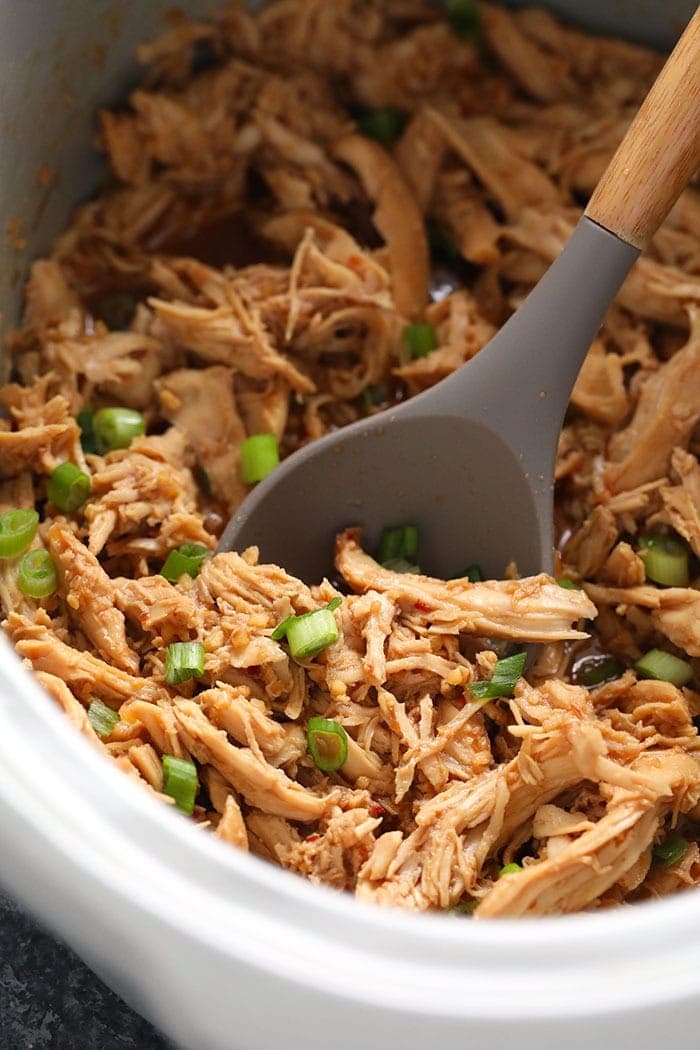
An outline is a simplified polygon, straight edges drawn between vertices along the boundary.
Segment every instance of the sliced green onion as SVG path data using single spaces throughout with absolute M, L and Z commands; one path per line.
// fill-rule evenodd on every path
M 81 435 L 80 439 L 83 452 L 87 454 L 94 454 L 98 452 L 97 444 L 94 431 L 94 419 L 92 410 L 88 409 L 84 409 L 77 413 L 76 421 L 81 431 Z
M 35 536 L 39 520 L 39 513 L 33 509 L 11 509 L 0 515 L 0 558 L 11 558 L 23 552 L 30 544 Z
M 465 579 L 472 583 L 483 582 L 484 577 L 483 576 L 481 567 L 477 563 L 473 563 L 456 575 L 450 578 L 456 580 L 463 580 Z
M 665 681 L 680 687 L 686 685 L 693 676 L 693 668 L 689 663 L 667 652 L 657 649 L 648 651 L 634 666 L 639 676 L 643 678 Z
M 58 573 L 49 553 L 42 549 L 36 549 L 26 553 L 20 562 L 18 570 L 17 585 L 24 594 L 37 599 L 48 597 L 56 591 L 58 586 Z
M 383 567 L 391 571 L 399 573 L 405 573 L 420 574 L 420 567 L 416 564 L 411 563 L 403 558 L 392 558 L 382 563 Z
M 576 684 L 592 688 L 620 678 L 624 672 L 624 667 L 614 656 L 600 654 L 585 657 L 574 664 L 572 678 Z
M 408 559 L 415 558 L 418 554 L 418 529 L 416 525 L 404 525 L 402 529 L 403 535 L 403 544 L 401 548 L 401 557 Z
M 119 719 L 118 713 L 113 710 L 98 699 L 94 699 L 90 704 L 88 711 L 88 719 L 94 731 L 100 738 L 104 739 L 110 736 Z
M 271 638 L 276 641 L 280 641 L 286 637 L 287 630 L 292 623 L 296 621 L 313 615 L 319 611 L 329 610 L 332 614 L 341 604 L 343 600 L 339 597 L 335 597 L 323 610 L 313 610 L 307 613 L 296 615 L 291 615 L 281 622 L 277 626 L 272 633 Z
M 402 556 L 407 559 L 411 559 L 417 557 L 418 551 L 418 530 L 416 526 L 412 525 L 405 525 L 403 528 L 403 541 Z
M 200 677 L 204 671 L 205 653 L 204 646 L 199 642 L 179 642 L 171 643 L 166 650 L 165 673 L 165 680 L 168 685 L 174 686 L 194 678 Z
M 474 0 L 445 0 L 445 8 L 448 21 L 455 33 L 462 38 L 473 42 L 477 37 L 480 25 L 480 13 L 478 3 Z
M 662 843 L 655 845 L 653 849 L 653 856 L 666 868 L 670 868 L 684 857 L 689 844 L 681 835 L 675 834 L 670 837 Z
M 296 615 L 291 615 L 279 623 L 272 633 L 271 638 L 275 641 L 280 641 L 286 638 L 286 633 L 288 628 L 297 617 Z M 305 616 L 309 614 L 301 614 Z
M 469 900 L 471 901 L 461 902 L 447 909 L 446 914 L 456 915 L 457 914 L 469 914 L 476 910 L 480 900 Z
M 302 659 L 311 658 L 335 642 L 339 636 L 339 630 L 332 612 L 327 609 L 320 609 L 295 619 L 286 629 L 286 635 L 292 657 L 296 659 Z
M 515 686 L 523 671 L 526 660 L 526 652 L 523 651 L 507 658 L 497 661 L 491 679 L 487 681 L 478 681 L 469 684 L 469 689 L 476 698 L 483 699 L 489 699 L 512 696 Z
M 403 550 L 403 529 L 399 527 L 397 528 L 385 528 L 382 533 L 377 558 L 380 563 L 383 564 L 390 560 L 400 558 Z
M 102 408 L 93 416 L 93 425 L 95 440 L 98 452 L 104 454 L 114 450 L 128 448 L 133 439 L 145 433 L 145 421 L 143 415 L 138 411 L 125 407 Z
M 402 111 L 394 108 L 386 107 L 365 110 L 359 113 L 357 117 L 358 130 L 365 136 L 374 140 L 385 146 L 394 143 L 402 134 L 405 124 L 405 116 Z
M 163 777 L 163 793 L 173 798 L 177 807 L 185 814 L 191 815 L 193 811 L 198 788 L 197 771 L 193 762 L 171 755 L 164 755 L 162 759 Z
M 176 583 L 185 573 L 195 579 L 199 572 L 203 561 L 210 553 L 209 549 L 198 543 L 184 543 L 174 550 L 170 551 L 161 569 L 161 575 L 171 582 Z
M 679 540 L 671 536 L 663 535 L 645 535 L 640 538 L 640 555 L 644 561 L 645 573 L 648 580 L 667 586 L 685 587 L 689 584 L 689 559 L 687 547 Z
M 346 731 L 337 721 L 318 717 L 310 718 L 307 727 L 307 747 L 315 766 L 325 772 L 334 772 L 340 769 L 346 761 L 348 753 L 348 740 Z
M 71 462 L 64 462 L 54 469 L 48 481 L 47 492 L 49 501 L 59 508 L 67 513 L 73 513 L 83 505 L 89 496 L 91 484 L 91 478 Z
M 240 467 L 241 479 L 244 484 L 253 484 L 262 480 L 279 464 L 279 451 L 277 437 L 271 433 L 265 433 L 251 436 L 245 439 L 240 446 Z
M 414 323 L 404 327 L 402 335 L 402 344 L 407 360 L 412 360 L 426 356 L 437 347 L 437 339 L 435 329 L 430 323 Z
M 573 590 L 582 590 L 581 585 L 576 583 L 568 578 L 562 577 L 557 582 L 560 587 L 564 589 Z
M 383 530 L 380 541 L 377 559 L 383 566 L 388 561 L 395 559 L 403 559 L 409 562 L 414 562 L 418 553 L 418 529 L 414 524 L 396 527 L 388 527 Z
M 512 862 L 504 866 L 499 870 L 498 877 L 499 879 L 509 874 L 519 872 L 523 870 L 522 866 L 516 862 Z

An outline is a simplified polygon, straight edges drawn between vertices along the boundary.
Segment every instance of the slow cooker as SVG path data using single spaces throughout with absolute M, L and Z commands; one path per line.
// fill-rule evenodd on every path
M 505 1050 L 564 1045 L 568 1050 L 633 1045 L 640 1050 L 666 1045 L 693 1045 L 700 1020 L 700 893 L 687 893 L 652 904 L 563 918 L 485 923 L 379 909 L 307 883 L 207 836 L 156 802 L 100 757 L 45 696 L 4 639 L 0 639 L 0 881 L 19 901 L 76 950 L 107 983 L 181 1047 L 200 1050 L 279 1050 L 279 1046 L 422 1050 L 427 1046 Z M 0 307 L 7 330 L 19 317 L 22 282 L 31 259 L 45 252 L 77 203 L 95 190 L 103 171 L 90 143 L 95 109 L 123 98 L 136 78 L 132 58 L 136 43 L 157 31 L 171 0 L 21 0 L 0 0 L 0 208 L 4 240 L 0 266 Z M 552 0 L 547 6 L 585 28 L 669 48 L 695 7 L 694 0 Z M 210 0 L 182 4 L 189 11 L 203 13 L 212 7 Z

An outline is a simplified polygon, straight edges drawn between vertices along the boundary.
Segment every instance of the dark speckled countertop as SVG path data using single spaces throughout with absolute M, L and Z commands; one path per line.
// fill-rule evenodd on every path
M 171 1046 L 145 1021 L 133 1012 L 111 991 L 68 949 L 42 930 L 13 903 L 0 893 L 0 1050 L 171 1050 Z

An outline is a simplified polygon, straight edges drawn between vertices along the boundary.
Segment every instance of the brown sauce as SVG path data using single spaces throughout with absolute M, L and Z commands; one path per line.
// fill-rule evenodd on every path
M 159 244 L 157 249 L 168 254 L 191 257 L 215 268 L 230 266 L 238 268 L 259 263 L 280 264 L 289 262 L 287 254 L 265 239 L 257 228 L 243 212 L 236 212 L 187 231 L 179 231 L 177 235 Z

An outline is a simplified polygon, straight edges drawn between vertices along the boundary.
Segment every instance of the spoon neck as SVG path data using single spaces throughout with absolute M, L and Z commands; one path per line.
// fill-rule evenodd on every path
M 473 419 L 475 406 L 483 405 L 484 421 L 503 433 L 504 439 L 517 448 L 518 442 L 531 443 L 535 434 L 545 435 L 548 440 L 558 434 L 581 365 L 615 296 L 640 252 L 584 215 L 563 250 L 514 315 L 475 359 L 433 390 L 442 409 L 460 414 L 466 410 Z

